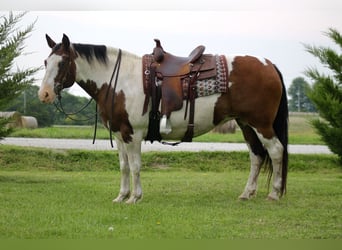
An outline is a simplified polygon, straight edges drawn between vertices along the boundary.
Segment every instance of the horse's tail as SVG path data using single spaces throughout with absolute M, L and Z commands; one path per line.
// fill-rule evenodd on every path
M 275 68 L 280 78 L 282 85 L 282 93 L 280 102 L 276 117 L 273 124 L 273 128 L 284 149 L 283 151 L 282 164 L 282 180 L 280 194 L 281 196 L 286 193 L 287 174 L 288 170 L 288 106 L 286 90 L 282 75 L 278 68 L 274 65 Z

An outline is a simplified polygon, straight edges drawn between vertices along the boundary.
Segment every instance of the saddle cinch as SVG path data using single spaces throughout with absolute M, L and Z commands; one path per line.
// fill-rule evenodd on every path
M 146 97 L 151 95 L 152 101 L 152 110 L 150 116 L 150 124 L 151 122 L 151 116 L 155 118 L 161 116 L 160 124 L 155 124 L 154 128 L 149 128 L 149 132 L 146 139 L 151 141 L 156 140 L 161 140 L 159 133 L 170 133 L 172 129 L 169 120 L 172 112 L 179 110 L 183 107 L 184 100 L 186 100 L 186 108 L 184 118 L 186 120 L 188 109 L 188 104 L 190 104 L 189 113 L 189 120 L 188 129 L 182 141 L 192 141 L 194 122 L 194 113 L 196 93 L 196 81 L 216 77 L 216 61 L 215 56 L 211 55 L 203 54 L 205 47 L 201 45 L 195 48 L 188 57 L 178 57 L 164 51 L 159 40 L 155 39 L 156 45 L 152 55 L 145 55 L 145 61 L 150 59 L 150 66 L 148 70 L 149 74 L 149 95 L 145 91 Z M 150 136 L 151 132 L 150 129 L 159 130 L 157 135 Z M 161 112 L 157 115 L 159 104 L 161 107 Z M 146 99 L 144 110 L 146 113 Z M 146 82 L 145 87 L 146 90 Z

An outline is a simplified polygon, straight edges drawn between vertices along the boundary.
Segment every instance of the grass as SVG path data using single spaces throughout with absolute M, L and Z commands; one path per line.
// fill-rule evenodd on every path
M 248 175 L 248 153 L 244 152 L 158 153 L 143 153 L 143 167 L 141 175 L 144 192 L 144 201 L 132 206 L 121 204 L 112 204 L 111 200 L 118 194 L 120 180 L 117 154 L 109 151 L 49 150 L 35 149 L 7 146 L 0 146 L 0 184 L 1 188 L 0 227 L 0 238 L 7 239 L 190 239 L 342 239 L 342 219 L 341 215 L 342 201 L 342 172 L 337 157 L 332 155 L 291 155 L 287 195 L 279 202 L 269 202 L 265 200 L 267 194 L 266 175 L 262 173 L 260 177 L 258 197 L 246 202 L 236 200 L 243 189 Z
M 53 138 L 69 138 L 73 139 L 80 138 L 93 138 L 94 128 L 90 126 L 80 126 L 72 127 L 57 126 L 53 127 L 33 129 L 18 129 L 10 136 L 19 137 Z M 310 124 L 310 119 L 317 117 L 317 115 L 307 114 L 291 114 L 289 120 L 289 144 L 324 144 L 323 142 Z M 196 138 L 194 138 L 194 141 L 199 142 L 244 142 L 243 136 L 240 130 L 238 128 L 235 134 L 219 134 L 210 132 Z M 109 132 L 101 126 L 99 126 L 97 132 L 97 139 L 109 139 Z
M 108 151 L 54 150 L 8 146 L 0 146 L 0 175 L 1 197 L 0 218 L 0 239 L 342 239 L 342 172 L 337 157 L 333 155 L 299 155 L 291 154 L 289 159 L 288 194 L 278 202 L 269 202 L 265 200 L 268 191 L 266 187 L 266 173 L 260 175 L 258 196 L 247 202 L 238 201 L 237 197 L 242 192 L 249 173 L 249 158 L 247 152 L 203 152 L 199 153 L 179 152 L 144 153 L 142 157 L 142 171 L 141 176 L 144 193 L 144 201 L 132 206 L 110 203 L 118 195 L 120 179 L 118 154 Z M 21 137 L 80 138 L 93 138 L 93 127 L 52 127 L 32 130 L 19 129 L 12 135 Z M 324 144 L 308 122 L 315 116 L 295 115 L 290 115 L 289 140 L 291 144 Z M 201 142 L 243 142 L 242 132 L 238 130 L 235 134 L 223 134 L 208 133 L 194 139 Z M 97 132 L 99 139 L 108 139 L 108 132 L 101 127 Z

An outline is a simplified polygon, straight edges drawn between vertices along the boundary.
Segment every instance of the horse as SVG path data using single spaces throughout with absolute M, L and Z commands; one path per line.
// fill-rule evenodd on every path
M 144 75 L 142 57 L 127 51 L 103 45 L 97 45 L 77 43 L 71 43 L 68 37 L 64 34 L 61 42 L 57 43 L 46 34 L 46 40 L 51 52 L 45 61 L 45 74 L 38 92 L 39 99 L 44 103 L 53 103 L 63 89 L 69 88 L 76 82 L 91 97 L 95 100 L 104 126 L 114 135 L 118 151 L 121 178 L 119 194 L 112 203 L 125 202 L 129 204 L 135 203 L 142 199 L 143 193 L 140 179 L 141 159 L 141 144 L 145 139 L 149 125 L 149 113 L 141 113 L 145 98 L 143 82 Z M 272 200 L 279 200 L 286 192 L 288 161 L 288 111 L 286 91 L 282 75 L 278 68 L 268 59 L 246 55 L 225 55 L 228 69 L 226 75 L 228 80 L 226 93 L 216 93 L 196 99 L 196 108 L 194 112 L 194 137 L 209 132 L 217 125 L 230 120 L 235 119 L 241 130 L 249 150 L 250 162 L 250 173 L 245 187 L 239 199 L 248 200 L 256 196 L 258 176 L 263 165 L 268 171 L 268 187 L 272 183 L 271 190 L 265 199 Z M 182 138 L 187 129 L 188 125 L 184 117 L 185 105 L 179 110 L 173 112 L 169 119 L 172 126 L 171 132 L 161 134 L 162 140 L 178 140 Z M 147 108 L 152 108 L 150 103 Z

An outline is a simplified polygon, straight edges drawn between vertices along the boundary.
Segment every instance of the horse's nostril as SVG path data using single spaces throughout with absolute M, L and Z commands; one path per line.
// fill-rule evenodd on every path
M 46 99 L 49 95 L 49 93 L 47 92 L 45 92 L 45 97 Z

